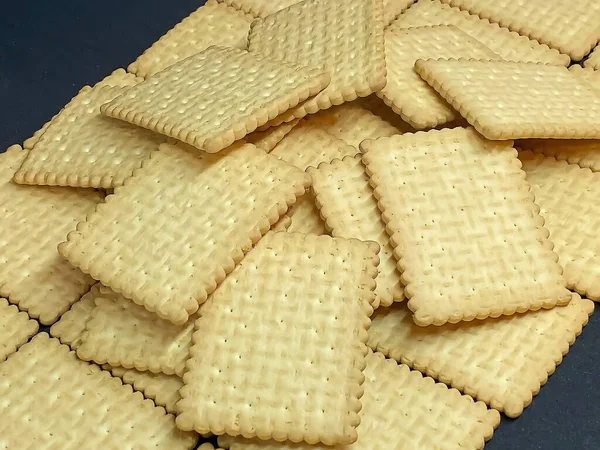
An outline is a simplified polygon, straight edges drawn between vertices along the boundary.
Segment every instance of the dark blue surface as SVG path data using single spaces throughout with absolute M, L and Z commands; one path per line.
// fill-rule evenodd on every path
M 98 2 L 67 0 L 58 1 L 26 0 L 21 2 L 0 0 L 0 146 L 2 150 L 11 144 L 21 143 L 69 101 L 83 85 L 97 82 L 116 68 L 125 67 L 170 28 L 204 2 L 200 0 L 105 0 Z M 600 370 L 600 313 L 594 315 L 563 363 L 520 418 L 516 420 L 504 420 L 492 439 L 486 446 L 486 450 L 537 450 L 600 449 Z

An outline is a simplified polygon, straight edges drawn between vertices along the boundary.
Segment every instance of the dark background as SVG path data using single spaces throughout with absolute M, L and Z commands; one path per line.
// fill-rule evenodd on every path
M 57 112 L 86 84 L 93 84 L 120 67 L 124 68 L 171 27 L 205 2 L 201 0 L 107 0 L 92 2 L 77 0 L 46 1 L 38 0 L 13 1 L 0 0 L 0 149 L 4 150 L 9 145 L 22 142 L 29 137 Z M 486 450 L 522 449 L 533 450 L 600 449 L 600 384 L 595 381 L 600 375 L 600 312 L 592 316 L 588 325 L 548 383 L 518 420 L 504 419 L 491 441 L 486 446 Z

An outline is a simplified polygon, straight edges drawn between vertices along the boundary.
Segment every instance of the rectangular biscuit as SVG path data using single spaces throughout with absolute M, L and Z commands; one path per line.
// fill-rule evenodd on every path
M 383 138 L 362 142 L 363 159 L 398 260 L 409 308 L 414 312 L 414 320 L 419 325 L 424 326 L 495 317 L 567 304 L 571 297 L 546 230 L 533 202 L 534 198 L 511 142 L 487 141 L 472 129 L 456 128 Z
M 309 167 L 308 172 L 311 176 L 317 205 L 333 237 L 354 238 L 366 241 L 375 241 L 381 246 L 379 272 L 376 282 L 377 305 L 388 306 L 394 302 L 404 300 L 403 289 L 389 237 L 377 206 L 377 201 L 373 195 L 373 191 L 361 160 L 361 155 L 356 155 L 334 160 L 330 163 L 321 163 L 317 169 Z
M 31 443 L 38 443 L 35 448 L 119 448 L 154 449 L 158 448 L 189 449 L 194 448 L 198 438 L 195 433 L 184 432 L 176 428 L 173 416 L 165 414 L 165 409 L 155 407 L 152 401 L 144 399 L 140 393 L 134 393 L 130 387 L 97 366 L 79 360 L 69 347 L 41 332 L 0 365 L 0 395 L 3 405 L 0 423 L 0 435 L 6 448 L 31 448 Z
M 388 29 L 385 34 L 387 77 L 387 84 L 377 95 L 405 121 L 416 129 L 433 128 L 456 120 L 461 116 L 425 82 L 413 69 L 415 62 L 419 59 L 434 58 L 456 58 L 465 57 L 479 59 L 499 60 L 501 58 L 484 45 L 452 25 L 438 25 L 405 29 Z
M 184 145 L 163 144 L 138 170 L 83 222 L 79 223 L 76 230 L 68 234 L 66 242 L 60 244 L 59 250 L 70 262 L 117 292 L 176 324 L 183 324 L 251 248 L 287 210 L 310 184 L 310 177 L 293 166 L 277 159 L 252 145 L 236 145 L 224 152 L 209 154 Z
M 594 308 L 594 303 L 573 293 L 573 298 L 567 306 L 532 312 L 494 319 L 436 327 L 419 327 L 413 323 L 411 311 L 403 304 L 395 304 L 387 308 L 380 308 L 374 313 L 368 344 L 371 348 L 382 353 L 482 401 L 512 418 L 518 417 L 547 380 L 582 330 Z
M 378 260 L 376 243 L 294 233 L 269 233 L 243 260 L 204 305 L 196 325 L 181 394 L 177 424 L 181 429 L 266 439 L 304 441 L 310 444 L 349 444 L 357 440 L 356 428 L 359 423 L 360 401 L 365 363 L 367 331 L 371 314 Z M 278 392 L 285 388 L 285 395 L 269 395 Z
M 185 362 L 188 357 L 195 316 L 191 317 L 185 325 L 176 325 L 166 320 L 159 318 L 153 313 L 105 287 L 101 285 L 94 298 L 95 306 L 88 319 L 77 350 L 77 356 L 84 361 L 93 361 L 99 364 L 108 364 L 114 367 L 120 366 L 125 368 L 181 376 L 185 369 Z
M 527 62 L 539 62 L 557 65 L 568 66 L 570 62 L 570 58 L 554 49 L 513 31 L 456 7 L 452 7 L 437 0 L 419 0 L 388 27 L 395 30 L 417 27 L 439 25 L 453 25 L 483 44 L 505 60 Z
M 600 39 L 600 4 L 595 0 L 580 0 L 573 2 L 558 0 L 441 0 L 446 3 L 499 24 L 519 33 L 527 36 L 567 54 L 575 61 L 582 59 L 596 44 Z
M 297 119 L 291 122 L 284 123 L 278 126 L 271 127 L 264 131 L 256 131 L 246 136 L 244 140 L 255 145 L 256 147 L 260 148 L 268 153 L 283 139 L 290 133 L 295 126 L 299 123 L 300 119 Z
M 600 300 L 600 240 L 598 236 L 600 209 L 597 200 L 600 195 L 600 174 L 563 161 L 522 150 L 519 156 L 535 196 L 535 200 L 540 209 L 540 213 L 545 220 L 545 225 L 550 233 L 550 239 L 554 244 L 554 250 L 558 255 L 567 287 L 592 300 Z M 577 220 L 582 216 L 585 220 Z
M 489 139 L 555 138 L 588 139 L 600 137 L 600 92 L 563 67 L 536 63 L 523 63 L 499 61 L 457 60 L 417 60 L 415 70 L 431 86 L 479 132 Z
M 100 106 L 127 91 L 125 87 L 104 86 L 83 92 L 72 100 L 51 123 L 34 147 L 28 154 L 14 178 L 15 182 L 22 184 L 81 187 L 90 187 L 104 189 L 111 189 L 122 184 L 161 143 L 165 141 L 165 137 L 122 121 L 106 117 L 100 114 Z
M 4 361 L 8 356 L 16 351 L 22 345 L 28 341 L 30 337 L 37 333 L 39 326 L 37 321 L 30 319 L 26 312 L 20 312 L 16 306 L 10 305 L 6 299 L 0 297 L 0 363 Z
M 28 153 L 15 144 L 0 156 L 0 227 L 3 231 L 0 246 L 2 250 L 0 258 L 0 296 L 5 298 L 45 325 L 51 324 L 88 290 L 93 283 L 92 279 L 70 264 L 57 251 L 57 246 L 77 223 L 85 219 L 104 198 L 102 193 L 90 190 L 55 187 L 19 186 L 11 180 Z
M 252 23 L 249 38 L 249 52 L 267 55 L 271 58 L 323 68 L 331 75 L 331 82 L 327 88 L 310 100 L 287 112 L 283 116 L 278 118 L 278 123 L 287 122 L 360 97 L 364 97 L 385 87 L 385 65 L 383 7 L 383 0 L 305 0 Z
M 249 440 L 225 436 L 219 437 L 219 445 L 230 450 L 312 450 L 384 449 L 393 450 L 454 449 L 482 449 L 485 441 L 489 440 L 501 420 L 498 411 L 488 409 L 483 402 L 474 402 L 470 396 L 462 395 L 456 390 L 412 370 L 407 366 L 385 358 L 383 353 L 370 353 L 366 357 L 364 392 L 362 399 L 361 422 L 357 429 L 359 436 L 357 442 L 350 446 L 333 446 L 281 443 L 270 441 Z
M 128 66 L 128 71 L 144 78 L 151 76 L 184 59 L 202 51 L 213 45 L 218 45 L 246 50 L 248 34 L 253 17 L 224 4 L 220 4 L 214 0 L 208 0 L 205 4 L 192 13 L 171 29 Z
M 305 67 L 298 64 L 286 63 L 241 50 L 218 46 L 211 46 L 205 50 L 179 62 L 152 76 L 101 107 L 101 113 L 174 138 L 211 153 L 217 152 L 227 147 L 262 125 L 306 99 L 317 94 L 329 84 L 330 76 L 322 69 Z

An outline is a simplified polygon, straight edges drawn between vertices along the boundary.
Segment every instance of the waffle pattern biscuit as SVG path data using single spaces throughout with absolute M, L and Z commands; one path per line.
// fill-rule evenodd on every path
M 176 324 L 183 324 L 250 249 L 288 209 L 310 184 L 310 177 L 296 168 L 265 153 L 250 144 L 213 155 L 185 146 L 163 144 L 123 186 L 116 188 L 113 195 L 73 231 L 59 247 L 59 251 L 72 263 L 117 292 Z
M 94 280 L 72 266 L 59 255 L 56 248 L 70 230 L 90 213 L 103 198 L 103 194 L 94 191 L 52 187 L 19 186 L 11 180 L 28 153 L 15 144 L 0 156 L 0 227 L 3 231 L 0 241 L 0 295 L 46 325 L 51 324 L 88 290 Z
M 588 57 L 584 63 L 585 68 L 600 69 L 600 46 L 596 46 L 594 50 Z
M 210 0 L 171 29 L 133 62 L 128 67 L 128 71 L 144 78 L 151 76 L 184 59 L 204 50 L 213 45 L 220 45 L 233 48 L 246 49 L 249 29 L 253 17 L 224 4 L 218 3 L 214 0 Z
M 105 86 L 90 90 L 74 98 L 52 122 L 38 142 L 28 155 L 13 179 L 19 184 L 52 185 L 109 189 L 122 185 L 124 180 L 132 175 L 134 169 L 139 168 L 143 160 L 148 158 L 165 137 L 127 123 L 100 115 L 100 106 L 127 91 L 126 87 L 115 87 Z
M 483 44 L 505 60 L 510 61 L 551 63 L 550 64 L 566 66 L 570 63 L 570 57 L 534 40 L 530 39 L 506 28 L 470 13 L 443 3 L 439 0 L 420 0 L 390 25 L 390 29 L 398 30 L 406 28 L 439 25 L 453 25 Z
M 468 11 L 481 17 L 497 23 L 519 33 L 530 37 L 568 54 L 574 60 L 580 60 L 593 48 L 600 39 L 600 4 L 595 0 L 579 0 L 575 2 L 567 2 L 560 0 L 441 0 L 444 2 Z
M 373 303 L 378 260 L 376 243 L 291 233 L 272 233 L 259 242 L 202 308 L 202 314 L 197 321 L 178 408 L 181 412 L 177 419 L 178 428 L 199 432 L 284 441 L 333 444 L 349 444 L 356 441 L 365 362 L 367 331 Z M 265 393 L 284 386 L 287 394 L 264 397 Z
M 285 123 L 275 127 L 271 127 L 264 131 L 256 131 L 245 137 L 245 141 L 253 144 L 257 147 L 267 152 L 269 152 L 279 144 L 292 130 L 298 124 L 300 120 L 298 119 L 291 122 Z
M 550 239 L 554 244 L 554 250 L 558 254 L 568 288 L 577 292 L 593 300 L 600 300 L 600 242 L 597 232 L 600 227 L 600 207 L 597 203 L 597 199 L 600 195 L 600 175 L 587 169 L 548 157 L 527 152 L 520 152 L 519 157 L 527 174 L 527 180 L 532 187 L 535 198 L 550 234 Z M 585 217 L 585 220 L 576 220 L 577 217 Z
M 429 84 L 471 124 L 482 134 L 489 139 L 548 138 L 561 138 L 582 139 L 600 138 L 600 93 L 585 81 L 579 78 L 563 67 L 541 64 L 457 59 L 459 60 L 420 60 L 415 63 L 415 70 Z
M 380 137 L 388 137 L 397 134 L 401 134 L 401 130 L 379 117 L 355 102 L 335 107 L 306 118 L 306 124 L 323 130 L 337 138 L 358 149 L 360 142 L 366 139 L 374 139 Z
M 183 432 L 175 427 L 174 418 L 138 393 L 133 393 L 131 388 L 98 367 L 78 360 L 73 351 L 45 333 L 40 333 L 0 365 L 0 397 L 2 404 L 2 419 L 0 423 L 0 435 L 6 448 L 25 449 L 35 443 L 36 450 L 57 449 L 72 450 L 84 448 L 193 449 L 197 440 L 195 433 Z
M 102 367 L 110 371 L 113 375 L 122 379 L 124 383 L 131 385 L 137 391 L 142 392 L 145 397 L 153 400 L 156 405 L 164 407 L 168 413 L 177 414 L 176 404 L 181 398 L 179 390 L 183 385 L 182 379 L 174 375 L 166 375 L 161 373 L 155 374 L 149 371 L 143 372 L 135 370 L 129 370 L 122 367 L 112 367 L 107 365 Z
M 400 301 L 404 299 L 403 289 L 392 248 L 377 206 L 377 202 L 373 195 L 373 191 L 369 183 L 360 155 L 346 157 L 342 160 L 337 159 L 329 163 L 320 164 L 317 169 L 311 168 L 307 171 L 312 176 L 317 205 L 328 226 L 332 230 L 331 235 L 335 237 L 354 238 L 366 241 L 375 241 L 381 246 L 379 272 L 376 281 L 377 307 L 379 303 L 383 306 L 388 306 L 395 301 Z
M 600 140 L 569 140 L 553 139 L 551 140 L 533 139 L 521 140 L 516 143 L 518 147 L 546 156 L 556 158 L 557 160 L 566 161 L 570 164 L 576 164 L 583 168 L 588 168 L 595 172 L 600 172 Z
M 363 142 L 364 161 L 397 258 L 410 308 L 417 324 L 423 326 L 500 316 L 566 304 L 571 298 L 545 229 L 515 150 L 510 143 L 488 141 L 471 129 L 456 128 L 398 136 Z
M 288 230 L 290 232 L 296 232 L 306 234 L 322 235 L 329 234 L 324 221 L 323 220 L 320 215 L 319 210 L 316 205 L 313 191 L 311 188 L 304 196 L 300 197 L 296 203 L 291 207 L 288 213 L 292 222 Z
M 300 102 L 320 92 L 329 84 L 329 75 L 320 69 L 306 68 L 297 64 L 284 63 L 236 49 L 213 46 L 201 52 L 177 63 L 147 79 L 100 108 L 102 113 L 174 138 L 211 153 L 220 151 L 280 114 L 295 106 Z
M 496 54 L 484 45 L 452 25 L 431 26 L 397 30 L 391 29 L 386 30 L 386 47 L 387 85 L 377 95 L 403 119 L 416 129 L 432 128 L 456 120 L 460 117 L 457 112 L 444 101 L 413 69 L 415 63 L 418 59 L 431 58 L 449 58 L 470 57 L 478 59 L 500 59 Z
M 594 303 L 573 293 L 573 299 L 567 306 L 514 315 L 509 317 L 438 327 L 419 327 L 413 324 L 410 311 L 403 303 L 376 310 L 369 333 L 369 347 L 378 351 L 480 400 L 511 417 L 519 416 L 540 390 L 582 330 L 594 308 Z
M 394 361 L 387 359 L 380 353 L 369 353 L 366 358 L 364 393 L 362 398 L 361 423 L 358 428 L 359 439 L 353 445 L 335 447 L 288 444 L 250 440 L 225 436 L 219 438 L 219 445 L 232 450 L 311 450 L 378 449 L 399 450 L 446 449 L 481 449 L 500 422 L 500 416 L 497 411 L 488 409 L 483 402 L 474 402 L 472 398 L 433 380 L 416 371 L 412 371 L 405 364 L 399 365 Z
M 85 330 L 86 324 L 95 308 L 95 298 L 100 295 L 101 284 L 97 283 L 92 286 L 89 292 L 84 295 L 81 299 L 73 304 L 70 310 L 63 314 L 59 320 L 50 327 L 50 335 L 59 339 L 62 344 L 69 345 L 72 350 L 76 350 L 82 343 L 82 337 Z
M 307 0 L 252 23 L 249 38 L 249 50 L 280 60 L 303 64 L 309 63 L 315 67 L 324 67 L 331 77 L 331 84 L 318 95 L 278 119 L 284 123 L 321 110 L 366 96 L 385 87 L 385 65 L 383 7 L 382 0 Z
M 8 355 L 13 353 L 32 336 L 38 331 L 39 326 L 37 321 L 29 319 L 28 315 L 24 312 L 20 312 L 16 306 L 10 305 L 6 299 L 0 297 L 0 363 L 6 359 Z
M 107 288 L 102 286 L 94 300 L 95 306 L 85 326 L 85 330 L 82 336 L 82 343 L 77 350 L 77 356 L 84 361 L 93 361 L 99 364 L 106 364 L 155 373 L 173 374 L 182 375 L 185 368 L 185 362 L 188 357 L 193 329 L 194 315 L 186 325 L 180 326 L 158 318 L 149 311 Z

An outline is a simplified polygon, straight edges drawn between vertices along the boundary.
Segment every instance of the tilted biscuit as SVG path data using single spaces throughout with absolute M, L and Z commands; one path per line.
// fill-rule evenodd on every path
M 6 299 L 0 297 L 0 363 L 6 359 L 9 355 L 13 353 L 32 336 L 38 331 L 39 325 L 37 321 L 29 319 L 28 315 L 24 312 L 20 312 L 16 306 L 10 305 Z
M 590 54 L 584 63 L 584 66 L 587 68 L 600 69 L 600 46 L 596 46 L 592 53 Z
M 567 54 L 574 60 L 581 60 L 600 39 L 600 4 L 595 0 L 579 0 L 575 2 L 566 2 L 562 0 L 441 0 L 445 3 L 455 6 L 513 30 L 545 44 Z
M 306 0 L 252 23 L 249 38 L 249 52 L 267 55 L 271 58 L 323 68 L 331 75 L 331 82 L 329 86 L 313 98 L 278 118 L 279 123 L 293 120 L 342 103 L 354 100 L 358 97 L 364 97 L 383 88 L 385 84 L 385 60 L 383 26 L 383 0 Z
M 157 41 L 133 62 L 128 67 L 128 71 L 144 78 L 151 76 L 182 60 L 206 49 L 212 45 L 218 45 L 246 50 L 248 34 L 253 17 L 224 4 L 220 4 L 214 0 L 209 0 L 202 6 L 185 18 Z
M 357 429 L 359 437 L 353 445 L 329 447 L 323 445 L 293 444 L 270 441 L 248 440 L 226 436 L 219 437 L 219 445 L 231 450 L 335 450 L 368 449 L 409 450 L 438 449 L 481 449 L 500 422 L 500 416 L 497 411 L 488 409 L 483 402 L 474 402 L 472 398 L 433 380 L 416 371 L 411 371 L 407 366 L 385 358 L 383 354 L 370 352 L 366 358 L 364 394 L 361 400 L 363 407 L 360 412 L 361 422 Z
M 388 29 L 385 34 L 386 46 L 387 84 L 378 94 L 401 118 L 416 129 L 432 128 L 458 119 L 460 115 L 429 86 L 413 69 L 415 63 L 418 59 L 433 58 L 449 58 L 470 57 L 478 59 L 501 59 L 496 54 L 484 45 L 452 25 L 441 25 L 406 29 Z
M 364 161 L 397 258 L 410 308 L 417 324 L 423 326 L 500 316 L 566 304 L 571 298 L 546 230 L 533 202 L 534 198 L 511 142 L 488 141 L 471 129 L 457 128 L 383 138 L 363 142 Z
M 122 185 L 124 180 L 132 175 L 134 169 L 139 168 L 143 160 L 148 158 L 161 142 L 165 142 L 165 137 L 122 121 L 106 117 L 100 114 L 100 106 L 127 91 L 126 87 L 115 87 L 106 86 L 86 91 L 74 98 L 51 123 L 32 150 L 28 154 L 14 178 L 15 182 L 22 184 L 81 187 L 90 187 L 107 189 Z
M 528 152 L 520 152 L 519 157 L 523 164 L 523 168 L 527 175 L 527 181 L 532 187 L 540 213 L 545 220 L 545 225 L 550 233 L 550 239 L 554 244 L 554 251 L 559 255 L 559 263 L 563 268 L 563 274 L 569 288 L 592 300 L 600 300 L 600 240 L 598 236 L 600 213 L 600 205 L 596 202 L 600 195 L 600 175 L 589 170 L 554 158 Z M 585 220 L 577 220 L 582 216 Z
M 328 444 L 348 444 L 356 441 L 365 364 L 367 331 L 371 314 L 378 260 L 376 243 L 294 233 L 270 233 L 251 251 L 204 305 L 196 325 L 181 394 L 177 424 L 181 429 L 274 440 Z M 285 389 L 286 395 L 277 395 L 278 389 Z
M 369 334 L 368 346 L 378 351 L 480 400 L 511 417 L 519 416 L 540 390 L 582 330 L 594 308 L 593 302 L 581 298 L 574 293 L 571 302 L 566 306 L 495 319 L 435 327 L 418 327 L 413 323 L 411 311 L 403 304 L 395 304 L 387 308 L 380 308 L 375 312 Z
M 352 238 L 374 241 L 380 245 L 380 262 L 376 288 L 377 300 L 383 306 L 388 306 L 395 301 L 400 301 L 404 299 L 403 289 L 392 248 L 383 222 L 367 176 L 360 155 L 346 157 L 342 160 L 337 159 L 329 163 L 321 163 L 317 169 L 309 167 L 308 172 L 311 176 L 316 197 L 316 201 L 322 215 L 331 231 L 331 235 L 335 237 Z
M 522 63 L 498 61 L 482 61 L 461 59 L 451 60 L 417 60 L 415 70 L 479 132 L 489 139 L 550 138 L 569 138 L 581 139 L 600 138 L 600 93 L 588 83 L 572 74 L 567 68 L 537 63 Z
M 92 279 L 70 264 L 57 251 L 57 246 L 77 223 L 85 219 L 104 198 L 102 193 L 90 190 L 55 187 L 19 186 L 11 180 L 28 153 L 16 144 L 0 155 L 0 227 L 3 231 L 0 246 L 2 250 L 0 258 L 0 296 L 5 298 L 45 325 L 51 324 L 88 290 L 93 283 Z
M 291 224 L 287 231 L 308 234 L 322 235 L 329 234 L 325 224 L 316 205 L 313 190 L 309 189 L 306 194 L 299 198 L 297 202 L 291 206 L 288 212 L 292 223 Z
M 375 94 L 357 100 L 354 103 L 361 106 L 372 113 L 378 118 L 392 125 L 398 130 L 393 134 L 400 134 L 406 132 L 415 132 L 416 130 L 406 122 L 402 120 L 400 116 L 393 111 L 384 101 Z
M 77 349 L 77 356 L 84 361 L 93 361 L 99 364 L 108 364 L 114 367 L 119 366 L 129 369 L 171 375 L 175 374 L 182 376 L 191 343 L 194 316 L 184 325 L 176 325 L 166 320 L 157 318 L 154 314 L 102 285 L 94 297 L 95 307 L 85 325 L 85 330 L 82 335 L 82 342 Z
M 479 41 L 505 60 L 528 62 L 540 62 L 566 66 L 570 63 L 570 58 L 554 49 L 519 34 L 506 28 L 463 10 L 444 4 L 439 0 L 419 0 L 389 26 L 395 30 L 417 27 L 437 25 L 454 25 L 462 31 Z
M 291 63 L 286 63 L 241 50 L 217 46 L 212 46 L 207 49 L 179 62 L 152 76 L 100 108 L 102 113 L 174 138 L 211 153 L 217 152 L 227 147 L 262 125 L 306 99 L 317 94 L 329 84 L 330 76 L 321 69 L 314 69 Z
M 600 140 L 573 140 L 551 139 L 528 139 L 517 141 L 516 145 L 521 148 L 550 157 L 566 161 L 570 164 L 576 164 L 583 168 L 588 168 L 595 172 L 600 172 Z
M 182 432 L 176 428 L 173 416 L 165 414 L 165 409 L 156 407 L 151 400 L 145 400 L 141 393 L 132 393 L 132 388 L 99 367 L 79 360 L 69 347 L 41 332 L 0 365 L 0 396 L 3 405 L 0 424 L 0 435 L 6 448 L 25 449 L 36 443 L 34 448 L 42 450 L 59 449 L 72 450 L 85 448 L 188 449 L 194 448 L 198 438 L 195 433 Z
M 264 131 L 256 131 L 245 137 L 245 141 L 253 144 L 257 147 L 267 152 L 269 152 L 283 139 L 290 133 L 295 126 L 299 123 L 300 119 L 298 119 L 291 122 L 281 124 L 280 126 L 271 127 Z
M 115 291 L 176 324 L 183 324 L 252 247 L 287 210 L 310 184 L 310 177 L 293 166 L 277 159 L 252 145 L 236 145 L 224 152 L 209 154 L 184 145 L 163 144 L 139 169 L 84 221 L 77 225 L 77 230 L 68 234 L 67 241 L 59 244 L 59 250 L 70 262 Z

